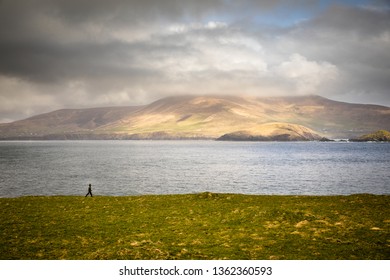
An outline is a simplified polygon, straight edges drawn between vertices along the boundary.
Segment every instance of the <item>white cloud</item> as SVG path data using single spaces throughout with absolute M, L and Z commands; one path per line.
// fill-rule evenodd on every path
M 276 73 L 280 75 L 283 78 L 285 78 L 293 84 L 297 92 L 301 94 L 314 94 L 318 92 L 320 86 L 324 84 L 329 83 L 336 79 L 339 73 L 337 67 L 327 62 L 322 62 L 310 61 L 302 55 L 296 53 L 291 55 L 288 61 L 282 62 L 276 69 Z
M 267 71 L 268 66 L 264 58 L 264 49 L 258 40 L 252 36 L 240 32 L 222 22 L 208 22 L 204 24 L 176 25 L 169 27 L 170 33 L 163 34 L 155 37 L 153 41 L 146 42 L 146 45 L 150 44 L 158 47 L 148 54 L 137 56 L 136 63 L 139 67 L 153 69 L 160 71 L 168 77 L 170 81 L 188 83 L 197 76 L 207 75 L 216 77 L 215 74 L 229 75 L 229 73 L 237 72 L 246 73 L 251 76 L 260 74 Z M 216 85 L 220 81 L 214 81 Z M 221 80 L 226 80 L 223 76 Z M 194 80 L 195 83 L 199 82 Z
M 227 28 L 228 26 L 229 25 L 225 22 L 215 21 L 209 21 L 205 23 L 199 22 L 194 22 L 189 24 L 179 23 L 174 24 L 170 25 L 166 28 L 168 34 L 171 33 L 175 34 L 186 33 L 193 31 L 211 30 Z
M 223 28 L 227 27 L 227 23 L 223 22 L 214 21 L 210 21 L 204 26 L 208 29 L 214 29 Z

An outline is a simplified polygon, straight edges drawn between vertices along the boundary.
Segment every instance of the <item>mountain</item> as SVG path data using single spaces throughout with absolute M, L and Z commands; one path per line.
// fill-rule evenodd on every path
M 66 138 L 67 135 L 70 138 L 77 138 L 77 136 L 94 134 L 96 128 L 99 132 L 107 124 L 117 121 L 119 119 L 124 118 L 141 107 L 115 107 L 99 108 L 77 109 L 64 109 L 42 114 L 23 120 L 17 121 L 7 124 L 0 124 L 0 139 L 40 139 Z
M 295 140 L 302 136 L 309 140 L 317 139 L 321 137 L 334 138 L 353 138 L 363 134 L 382 129 L 390 130 L 390 108 L 376 105 L 354 104 L 334 101 L 318 96 L 282 97 L 270 97 L 266 98 L 229 96 L 180 96 L 161 99 L 145 106 L 80 109 L 63 109 L 7 124 L 0 124 L 0 139 L 190 139 L 206 138 L 215 139 L 225 135 L 225 137 L 238 135 L 261 140 L 261 138 Z

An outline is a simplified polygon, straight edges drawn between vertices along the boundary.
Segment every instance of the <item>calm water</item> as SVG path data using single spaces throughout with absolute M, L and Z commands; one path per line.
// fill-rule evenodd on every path
M 40 142 L 0 142 L 0 197 L 12 197 L 28 195 L 86 195 L 88 183 L 92 183 L 94 195 L 114 195 L 197 193 L 206 191 L 253 194 L 296 194 L 323 195 L 363 193 L 390 194 L 390 144 L 382 143 L 323 143 L 311 142 L 307 143 L 257 142 L 169 141 L 44 141 Z

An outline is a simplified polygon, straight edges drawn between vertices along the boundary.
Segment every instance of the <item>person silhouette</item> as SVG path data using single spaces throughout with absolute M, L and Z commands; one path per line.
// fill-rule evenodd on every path
M 92 189 L 91 184 L 89 184 L 88 191 L 88 192 L 85 197 L 87 197 L 90 193 L 91 197 L 93 196 L 92 193 Z

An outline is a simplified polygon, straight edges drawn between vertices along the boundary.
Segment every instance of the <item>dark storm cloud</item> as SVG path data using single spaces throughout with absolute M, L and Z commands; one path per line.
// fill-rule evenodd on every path
M 89 71 L 95 72 L 98 66 L 112 70 L 110 58 L 124 54 L 122 43 L 107 37 L 115 29 L 129 25 L 129 29 L 135 28 L 133 25 L 142 20 L 152 20 L 158 13 L 157 9 L 148 8 L 148 4 L 152 4 L 157 1 L 47 1 L 43 0 L 39 1 L 0 1 L 0 59 L 1 63 L 0 70 L 4 75 L 19 76 L 25 78 L 44 82 L 70 78 L 80 75 L 89 75 Z M 182 7 L 173 5 L 174 1 L 164 1 L 164 5 L 160 5 L 161 15 L 179 17 L 182 13 Z M 203 1 L 195 1 L 196 4 Z
M 72 79 L 99 78 L 106 75 L 115 76 L 119 75 L 122 76 L 128 72 L 134 75 L 133 58 L 138 55 L 142 47 L 137 45 L 130 45 L 119 42 L 112 43 L 112 42 L 96 44 L 91 43 L 87 43 L 67 45 L 56 45 L 36 42 L 35 44 L 24 45 L 16 44 L 4 44 L 0 46 L 1 60 L 0 71 L 5 74 L 16 76 L 42 83 L 56 83 L 60 81 Z M 125 66 L 121 64 L 125 59 L 127 63 Z
M 0 47 L 0 59 L 2 63 L 0 70 L 4 75 L 17 76 L 37 82 L 56 82 L 77 77 L 89 77 L 106 71 L 106 75 L 111 76 L 127 69 L 127 67 L 118 67 L 115 60 L 118 58 L 132 64 L 131 56 L 139 57 L 138 50 L 145 50 L 166 53 L 164 49 L 171 48 L 171 54 L 176 50 L 169 44 L 160 44 L 158 49 L 150 50 L 153 46 L 153 42 L 143 42 L 143 47 L 129 42 L 125 47 L 119 38 L 113 38 L 111 34 L 123 28 L 130 33 L 143 32 L 138 29 L 146 28 L 145 34 L 149 26 L 190 19 L 195 21 L 205 15 L 212 15 L 221 11 L 228 15 L 236 11 L 240 11 L 245 14 L 253 14 L 256 10 L 260 12 L 269 10 L 280 5 L 285 1 L 199 1 L 176 1 L 172 0 L 160 1 L 125 1 L 121 0 L 107 1 L 69 1 L 61 0 L 53 1 L 2 1 L 0 12 L 0 33 L 2 40 Z M 296 1 L 296 3 L 304 3 L 308 1 Z M 130 69 L 138 66 L 133 65 Z

